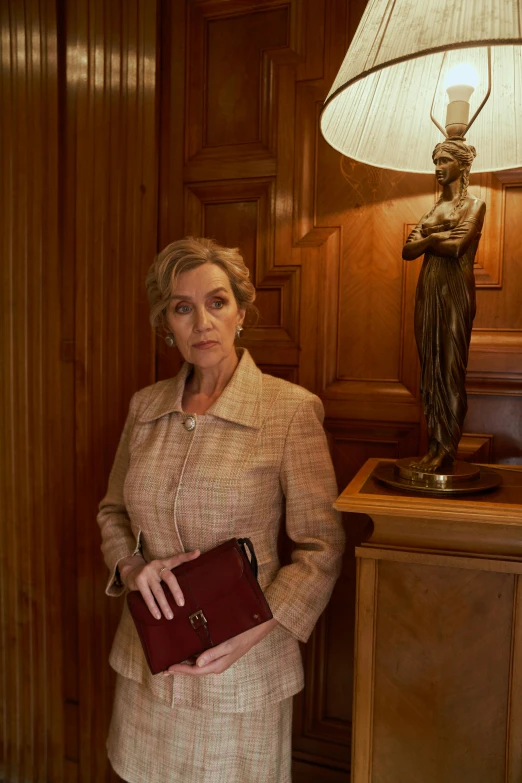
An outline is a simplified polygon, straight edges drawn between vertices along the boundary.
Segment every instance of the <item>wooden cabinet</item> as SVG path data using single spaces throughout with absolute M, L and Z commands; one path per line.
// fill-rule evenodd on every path
M 339 509 L 369 514 L 374 527 L 367 541 L 357 549 L 356 633 L 353 726 L 352 783 L 518 783 L 522 776 L 522 470 L 502 470 L 503 484 L 492 493 L 455 499 L 426 497 L 387 489 L 371 477 L 379 459 L 368 461 L 336 502 Z

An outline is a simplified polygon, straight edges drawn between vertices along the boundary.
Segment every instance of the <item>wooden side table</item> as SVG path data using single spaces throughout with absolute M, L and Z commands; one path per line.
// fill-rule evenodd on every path
M 358 559 L 352 783 L 522 783 L 522 553 L 522 470 L 501 469 L 503 484 L 491 493 L 457 498 L 435 498 L 388 489 L 372 478 L 372 472 L 383 460 L 369 459 L 335 503 L 339 511 L 369 514 L 374 526 L 370 538 L 355 551 Z

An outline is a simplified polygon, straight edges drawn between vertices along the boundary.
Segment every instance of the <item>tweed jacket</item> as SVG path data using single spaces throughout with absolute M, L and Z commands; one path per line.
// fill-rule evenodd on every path
M 152 697 L 169 704 L 226 712 L 253 711 L 291 696 L 303 687 L 303 674 L 298 641 L 306 641 L 329 598 L 340 569 L 344 540 L 340 516 L 332 507 L 337 488 L 323 427 L 323 408 L 319 398 L 299 386 L 260 372 L 246 349 L 239 349 L 240 361 L 227 387 L 204 415 L 195 415 L 196 427 L 190 432 L 183 425 L 182 394 L 191 366 L 186 363 L 175 377 L 143 389 L 133 396 L 98 519 L 102 535 L 102 551 L 110 573 L 106 593 L 117 596 L 125 590 L 117 581 L 117 563 L 140 547 L 146 560 L 164 558 L 199 547 L 204 552 L 233 537 L 248 537 L 253 541 L 259 565 L 259 581 L 279 626 L 222 674 L 203 677 L 150 675 L 132 619 L 125 603 L 109 660 L 115 671 L 148 687 Z M 277 550 L 278 532 L 284 518 L 288 535 L 295 544 L 291 564 L 280 567 Z

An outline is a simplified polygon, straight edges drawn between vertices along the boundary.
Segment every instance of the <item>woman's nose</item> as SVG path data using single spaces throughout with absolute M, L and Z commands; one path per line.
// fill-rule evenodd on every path
M 197 331 L 204 331 L 210 329 L 210 320 L 208 312 L 205 307 L 197 308 L 195 314 L 195 322 L 194 326 Z

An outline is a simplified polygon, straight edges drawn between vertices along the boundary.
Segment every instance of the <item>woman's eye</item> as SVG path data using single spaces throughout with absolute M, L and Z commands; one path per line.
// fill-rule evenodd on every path
M 219 299 L 212 301 L 212 307 L 215 309 L 221 309 L 224 305 L 225 304 L 224 300 Z
M 186 304 L 181 304 L 176 307 L 175 312 L 177 313 L 181 313 L 181 314 L 190 312 L 190 306 Z

